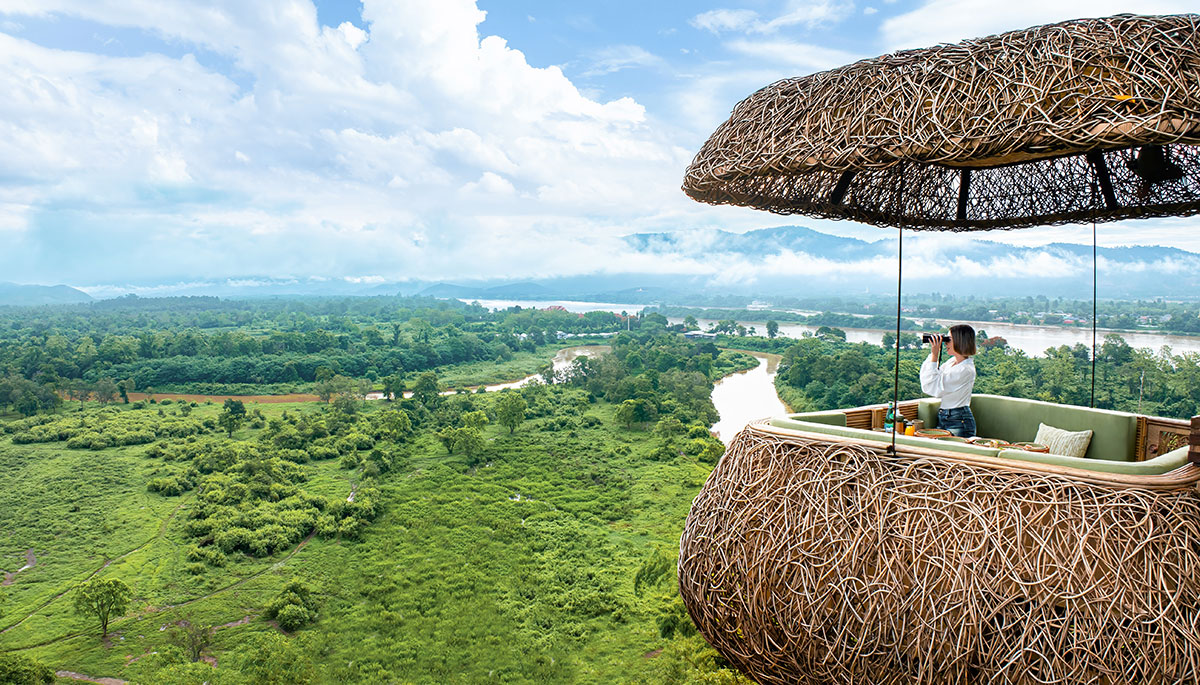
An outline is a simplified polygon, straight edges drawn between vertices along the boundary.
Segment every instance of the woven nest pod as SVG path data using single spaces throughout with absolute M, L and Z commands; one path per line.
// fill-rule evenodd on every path
M 694 502 L 682 537 L 678 570 L 680 594 L 700 633 L 730 662 L 758 683 L 780 685 L 953 685 L 983 683 L 1018 685 L 1126 685 L 1200 682 L 1200 495 L 1194 479 L 1168 491 L 1104 485 L 1038 470 L 999 469 L 948 459 L 885 454 L 884 444 L 835 443 L 786 436 L 752 425 L 738 435 Z
M 1119 16 L 1071 21 L 926 49 L 903 51 L 804 77 L 781 80 L 746 98 L 711 136 L 687 170 L 684 189 L 695 200 L 915 229 L 976 230 L 1160 216 L 1190 215 L 1200 211 L 1200 14 L 1161 16 Z

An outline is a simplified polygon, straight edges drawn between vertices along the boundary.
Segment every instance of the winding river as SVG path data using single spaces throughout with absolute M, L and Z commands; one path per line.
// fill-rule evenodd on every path
M 552 365 L 555 372 L 565 371 L 578 357 L 594 357 L 611 351 L 611 347 L 607 345 L 584 345 L 560 349 L 551 360 Z M 484 391 L 489 392 L 519 388 L 534 382 L 542 382 L 541 374 L 532 374 L 518 380 L 482 386 Z M 371 392 L 364 397 L 368 400 L 379 400 L 386 399 L 383 392 Z M 459 389 L 449 389 L 438 394 L 445 396 L 456 394 Z M 474 392 L 478 390 L 480 386 L 471 386 L 463 389 Z M 413 393 L 409 391 L 404 393 L 405 398 L 411 398 Z
M 759 364 L 752 369 L 728 375 L 716 382 L 712 394 L 712 399 L 721 418 L 710 428 L 727 445 L 748 422 L 758 419 L 787 413 L 787 409 L 776 393 L 774 381 L 781 355 L 754 352 L 748 352 L 759 360 Z

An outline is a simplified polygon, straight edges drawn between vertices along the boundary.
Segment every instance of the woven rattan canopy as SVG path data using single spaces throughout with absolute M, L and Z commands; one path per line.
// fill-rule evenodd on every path
M 808 76 L 778 81 L 745 99 L 707 141 L 688 169 L 683 189 L 695 200 L 888 226 L 964 231 L 1200 213 L 1200 14 L 1081 19 L 925 49 L 902 51 Z

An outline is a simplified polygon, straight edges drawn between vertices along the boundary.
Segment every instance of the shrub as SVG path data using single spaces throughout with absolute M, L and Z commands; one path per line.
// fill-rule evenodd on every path
M 18 685 L 24 685 L 51 684 L 55 682 L 55 671 L 48 666 L 27 656 L 9 653 L 0 653 L 0 683 Z
M 294 604 L 288 604 L 280 609 L 276 614 L 276 619 L 280 627 L 285 631 L 292 632 L 310 623 L 313 619 L 309 611 L 302 606 Z
M 265 613 L 267 618 L 277 620 L 281 628 L 290 632 L 310 623 L 317 618 L 317 604 L 311 588 L 305 583 L 297 579 L 293 578 L 267 606 Z

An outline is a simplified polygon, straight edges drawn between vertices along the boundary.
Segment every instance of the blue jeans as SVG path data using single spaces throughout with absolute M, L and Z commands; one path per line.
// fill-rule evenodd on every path
M 972 437 L 976 435 L 976 427 L 975 420 L 969 406 L 938 410 L 938 428 L 948 430 L 954 435 L 960 437 Z

